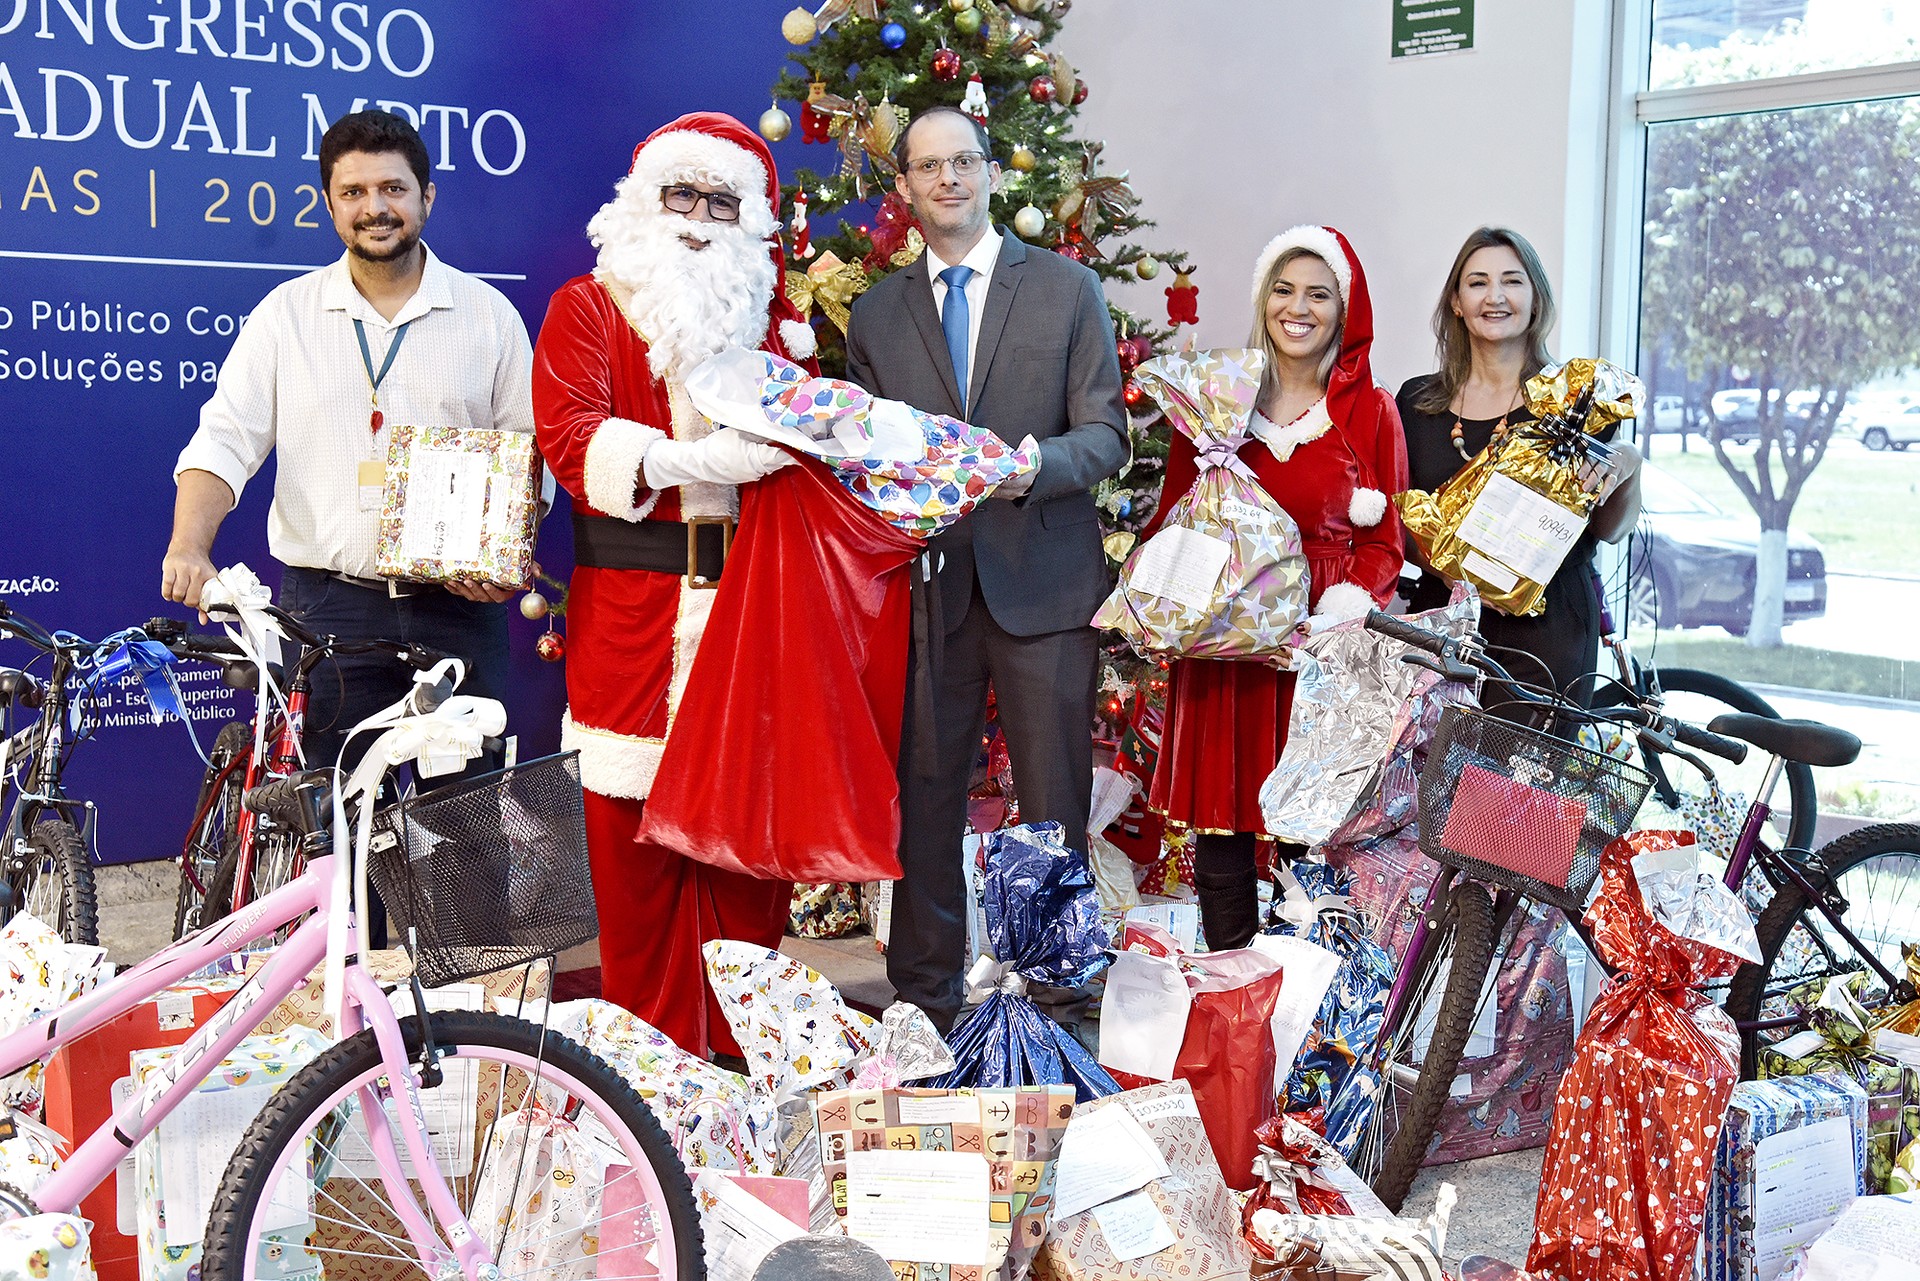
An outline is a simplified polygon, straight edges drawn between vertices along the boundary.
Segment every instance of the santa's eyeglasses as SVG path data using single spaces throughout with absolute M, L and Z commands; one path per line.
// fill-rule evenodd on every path
M 662 186 L 661 197 L 665 209 L 680 214 L 691 214 L 701 201 L 705 201 L 711 218 L 717 222 L 737 222 L 740 216 L 741 200 L 737 196 L 722 192 L 707 192 L 685 185 Z

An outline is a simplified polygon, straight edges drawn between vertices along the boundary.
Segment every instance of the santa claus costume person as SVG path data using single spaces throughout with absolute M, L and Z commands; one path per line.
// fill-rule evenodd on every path
M 1362 267 L 1345 238 L 1332 228 L 1304 224 L 1277 235 L 1260 254 L 1253 275 L 1253 327 L 1247 346 L 1265 351 L 1267 363 L 1248 442 L 1238 455 L 1298 525 L 1310 574 L 1312 628 L 1365 614 L 1394 594 L 1404 554 L 1402 528 L 1387 495 L 1405 489 L 1408 465 L 1394 399 L 1374 382 L 1370 367 L 1372 311 Z M 1150 805 L 1194 833 L 1194 878 L 1208 945 L 1215 950 L 1245 946 L 1258 928 L 1256 835 L 1265 830 L 1257 794 L 1284 748 L 1295 678 L 1261 661 L 1181 659 L 1171 665 L 1167 722 L 1149 795 Z M 1164 494 L 1182 495 L 1196 479 L 1196 452 L 1190 440 L 1175 434 L 1166 472 Z
M 794 461 L 787 453 L 705 420 L 688 401 L 683 380 L 701 361 L 731 346 L 753 347 L 810 365 L 814 336 L 780 292 L 784 265 L 777 234 L 778 178 L 770 153 L 753 130 L 724 114 L 694 112 L 656 131 L 635 150 L 631 171 L 586 228 L 599 253 L 595 271 L 567 282 L 553 297 L 534 352 L 533 398 L 538 444 L 554 475 L 573 497 L 576 567 L 569 589 L 565 748 L 580 751 L 590 855 L 600 923 L 603 993 L 695 1053 L 737 1051 L 704 983 L 700 946 L 718 937 L 776 946 L 786 923 L 791 885 L 715 868 L 635 838 L 696 649 L 700 643 L 742 487 Z

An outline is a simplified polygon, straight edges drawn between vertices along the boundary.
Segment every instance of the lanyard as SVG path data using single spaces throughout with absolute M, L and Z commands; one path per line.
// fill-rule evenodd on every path
M 401 324 L 394 333 L 379 371 L 375 373 L 363 322 L 357 318 L 353 320 L 364 367 L 370 383 L 370 431 L 377 435 L 383 424 L 385 418 L 378 405 L 378 390 L 391 367 L 412 321 Z

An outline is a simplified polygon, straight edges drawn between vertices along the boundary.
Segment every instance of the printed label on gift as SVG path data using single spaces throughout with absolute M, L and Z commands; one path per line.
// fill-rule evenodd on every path
M 1588 521 L 1504 474 L 1494 472 L 1459 528 L 1459 538 L 1536 582 L 1544 583 L 1551 579 Z
M 847 1234 L 872 1246 L 885 1258 L 981 1267 L 989 1260 L 989 1166 L 979 1154 L 940 1152 L 853 1152 L 847 1164 Z
M 977 1100 L 969 1095 L 919 1097 L 903 1096 L 898 1101 L 898 1117 L 905 1126 L 949 1126 L 955 1123 L 979 1123 L 980 1111 Z
M 1463 571 L 1503 592 L 1512 590 L 1519 583 L 1519 576 L 1506 567 L 1473 550 L 1468 550 L 1461 559 L 1461 567 Z
M 408 559 L 471 561 L 479 557 L 486 499 L 486 464 L 484 458 L 451 450 L 416 448 L 412 460 L 413 471 L 402 519 L 401 554 Z
M 1134 589 L 1200 611 L 1211 607 L 1214 589 L 1231 553 L 1229 542 L 1185 527 L 1168 525 L 1146 543 L 1131 570 L 1130 584 Z

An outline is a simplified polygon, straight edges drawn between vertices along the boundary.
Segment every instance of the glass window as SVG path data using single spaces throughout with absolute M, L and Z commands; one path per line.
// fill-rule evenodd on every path
M 1887 64 L 1920 59 L 1920 4 L 1913 0 L 1654 0 L 1650 88 L 1655 90 Z

